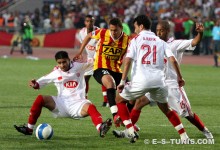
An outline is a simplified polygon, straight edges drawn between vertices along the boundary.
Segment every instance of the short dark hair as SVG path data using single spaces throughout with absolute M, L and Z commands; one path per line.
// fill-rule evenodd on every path
M 118 18 L 113 18 L 109 21 L 109 25 L 111 25 L 118 26 L 122 28 L 122 23 L 120 19 Z
M 55 60 L 62 59 L 67 59 L 65 58 L 69 59 L 68 53 L 65 51 L 58 51 L 55 55 Z
M 85 18 L 89 18 L 94 19 L 94 17 L 93 16 L 88 14 L 88 15 L 85 16 Z
M 161 25 L 165 30 L 170 30 L 170 25 L 168 21 L 166 20 L 162 20 L 160 21 L 159 21 L 157 25 Z
M 140 15 L 136 17 L 133 22 L 134 24 L 136 22 L 139 27 L 141 24 L 143 25 L 145 29 L 150 29 L 151 27 L 151 20 L 148 16 L 144 15 Z

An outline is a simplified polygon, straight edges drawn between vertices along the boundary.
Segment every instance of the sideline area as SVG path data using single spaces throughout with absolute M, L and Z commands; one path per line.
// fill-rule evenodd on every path
M 72 48 L 38 48 L 33 47 L 33 55 L 34 57 L 38 57 L 40 59 L 44 59 L 53 58 L 55 53 L 56 52 L 60 50 L 64 50 L 68 52 L 70 56 L 74 56 L 78 49 L 74 48 L 70 49 Z M 213 56 L 211 55 L 203 55 L 195 56 L 190 54 L 192 53 L 185 53 L 185 54 L 183 57 L 182 64 L 202 65 L 207 66 L 212 66 L 214 65 Z M 11 47 L 7 46 L 0 46 L 0 57 L 3 58 L 26 58 L 27 55 L 23 54 L 17 51 L 10 55 L 10 51 Z

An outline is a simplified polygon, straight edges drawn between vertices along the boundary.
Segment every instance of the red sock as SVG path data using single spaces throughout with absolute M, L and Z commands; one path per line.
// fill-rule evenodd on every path
M 90 83 L 86 82 L 86 89 L 85 90 L 86 94 L 85 98 L 87 99 L 88 97 L 89 85 L 89 84 Z
M 204 125 L 204 124 L 196 114 L 194 112 L 194 117 L 193 118 L 191 117 L 187 117 L 187 119 L 201 131 L 203 131 L 205 126 Z
M 130 117 L 133 124 L 133 125 L 136 124 L 137 120 L 138 121 L 141 111 L 139 110 L 132 109 L 131 114 L 130 112 Z
M 36 124 L 37 120 L 41 113 L 42 108 L 44 105 L 44 101 L 42 95 L 38 95 L 32 106 L 30 110 L 30 113 L 28 121 L 29 124 L 34 125 Z
M 127 128 L 131 128 L 129 127 L 133 126 L 131 121 L 128 109 L 126 105 L 126 103 L 122 102 L 117 104 L 118 110 L 118 114 L 126 127 Z
M 107 95 L 107 91 L 106 87 L 102 85 L 102 89 L 103 97 L 104 98 L 103 101 L 107 103 L 108 102 Z
M 95 105 L 91 104 L 90 105 L 88 109 L 88 113 L 91 118 L 93 123 L 97 129 L 98 131 L 99 129 L 99 128 L 101 124 L 103 121 L 102 120 L 102 116 L 101 115 L 96 108 Z
M 185 130 L 176 112 L 175 111 L 171 111 L 166 115 L 169 120 L 178 132 L 180 134 L 184 133 L 185 131 Z

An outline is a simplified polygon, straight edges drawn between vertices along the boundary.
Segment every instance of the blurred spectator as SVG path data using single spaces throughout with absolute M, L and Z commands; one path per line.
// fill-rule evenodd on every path
M 212 54 L 211 46 L 212 34 L 212 29 L 214 25 L 214 22 L 207 17 L 204 19 L 204 29 L 205 29 L 203 33 L 202 46 L 202 51 L 204 55 L 207 55 Z
M 3 30 L 5 25 L 5 20 L 2 14 L 0 12 L 0 30 Z
M 28 17 L 30 16 L 25 16 L 24 20 L 21 25 L 21 31 L 23 42 L 23 51 L 27 53 L 27 55 L 32 55 L 33 53 L 32 49 L 31 42 L 33 38 L 33 29 L 30 18 Z
M 52 27 L 52 28 L 55 32 L 59 31 L 62 26 L 62 19 L 61 12 L 60 12 L 58 4 L 54 5 L 51 5 L 50 18 L 51 23 Z
M 194 23 L 189 16 L 188 14 L 189 19 L 188 17 L 188 20 L 183 22 L 184 32 L 184 37 L 183 35 L 184 39 L 190 39 L 192 28 Z
M 49 18 L 50 10 L 50 8 L 49 3 L 45 2 L 42 8 L 42 13 L 43 19 L 48 18 Z
M 213 41 L 213 46 L 214 60 L 215 64 L 213 65 L 216 67 L 218 67 L 218 59 L 220 55 L 220 19 L 218 19 L 215 24 L 215 26 L 214 26 L 212 31 Z
M 73 18 L 71 14 L 72 13 L 68 13 L 66 16 L 64 21 L 64 25 L 65 29 L 70 29 L 74 27 L 73 23 L 73 19 L 71 18 Z

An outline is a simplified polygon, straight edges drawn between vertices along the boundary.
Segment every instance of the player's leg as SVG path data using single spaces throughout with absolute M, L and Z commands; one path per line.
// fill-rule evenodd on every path
M 86 100 L 88 98 L 89 84 L 89 82 L 91 75 L 86 75 L 84 76 L 86 84 L 86 87 L 85 91 L 86 95 L 85 94 Z
M 150 92 L 150 95 L 156 102 L 157 100 L 157 104 L 160 109 L 166 116 L 171 123 L 177 131 L 179 134 L 181 138 L 182 142 L 188 142 L 189 137 L 188 136 L 186 133 L 184 128 L 180 120 L 180 119 L 175 111 L 171 110 L 169 106 L 168 105 L 168 91 L 167 87 L 163 87 L 155 89 Z
M 118 108 L 117 108 L 115 100 L 116 90 L 116 86 L 115 81 L 111 74 L 112 72 L 110 70 L 106 69 L 98 68 L 100 69 L 95 70 L 93 75 L 97 82 L 101 84 L 106 87 L 107 91 L 107 98 L 109 102 L 110 110 L 113 116 L 113 119 L 115 115 L 117 115 Z
M 131 101 L 134 102 L 135 102 L 135 104 L 133 108 L 130 113 L 130 115 L 131 121 L 134 127 L 135 132 L 136 131 L 139 131 L 140 129 L 140 128 L 136 126 L 136 123 L 139 119 L 142 108 L 147 105 L 151 103 L 150 102 L 149 100 L 146 96 L 142 96 L 142 97 L 137 99 L 136 101 Z M 128 132 L 125 128 L 125 130 L 113 130 L 112 132 L 114 136 L 115 134 L 115 137 L 120 138 L 130 138 L 128 134 Z M 130 100 L 129 102 L 131 102 Z
M 97 130 L 98 131 L 100 132 L 100 136 L 103 137 L 104 137 L 110 128 L 112 124 L 112 123 L 111 119 L 108 119 L 104 122 L 103 122 L 101 114 L 99 113 L 95 106 L 96 105 L 94 105 L 90 103 L 85 103 L 82 108 L 81 111 L 81 116 L 84 117 L 88 116 L 88 114 L 91 118 L 91 119 Z
M 189 138 L 185 131 L 185 130 L 180 120 L 180 119 L 175 111 L 169 109 L 168 103 L 158 103 L 158 106 L 162 112 L 166 115 L 168 119 L 177 131 L 178 132 L 180 136 L 182 141 L 184 142 L 188 140 Z
M 49 109 L 51 111 L 55 109 L 56 105 L 52 97 L 50 96 L 46 96 L 38 95 L 33 104 L 30 110 L 30 113 L 27 126 L 23 125 L 24 126 L 18 126 L 14 125 L 14 126 L 17 130 L 18 131 L 26 135 L 32 135 L 34 126 L 36 124 L 37 120 L 39 117 L 41 113 L 43 107 L 45 107 Z
M 213 137 L 210 131 L 206 128 L 204 124 L 201 120 L 196 114 L 192 112 L 189 100 L 183 87 L 179 88 L 169 88 L 168 94 L 169 93 L 168 99 L 168 103 L 170 107 L 174 110 L 176 111 L 179 116 L 184 117 L 194 125 L 208 138 L 213 138 Z
M 103 98 L 103 102 L 102 106 L 104 107 L 108 107 L 109 106 L 107 96 L 107 91 L 106 87 L 102 85 L 102 90 Z

